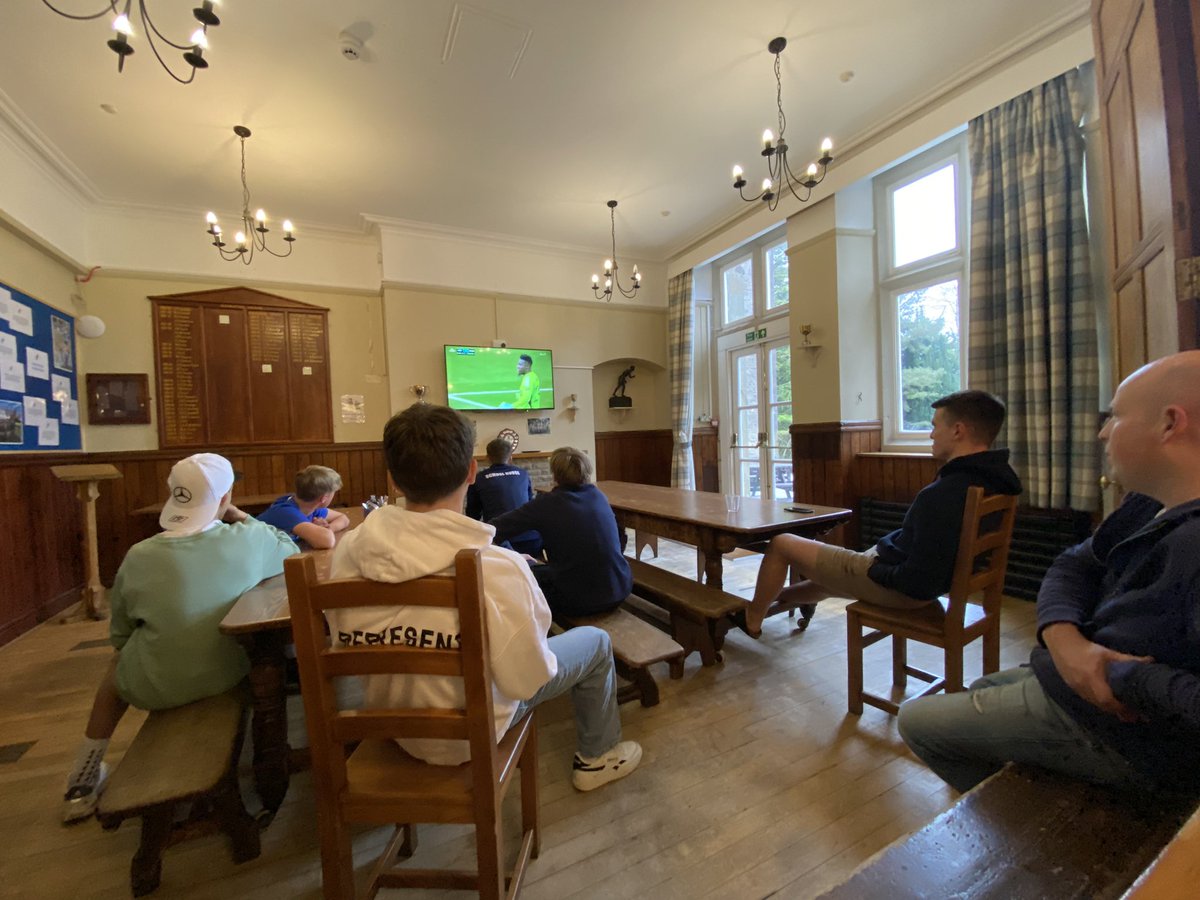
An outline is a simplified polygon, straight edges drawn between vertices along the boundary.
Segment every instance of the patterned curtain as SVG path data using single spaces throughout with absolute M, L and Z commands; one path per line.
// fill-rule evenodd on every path
M 674 432 L 674 441 L 671 485 L 694 490 L 692 448 L 693 392 L 693 374 L 692 370 L 694 317 L 692 294 L 692 272 L 689 270 L 669 280 L 668 286 L 668 364 L 670 380 L 671 413 Z
M 1096 442 L 1099 366 L 1084 199 L 1083 140 L 1078 124 L 1083 112 L 1078 72 L 1072 70 L 970 121 L 968 131 L 972 181 L 970 269 L 969 385 L 998 394 L 1008 405 L 1006 435 L 1014 466 L 1025 484 L 1025 501 L 1034 507 L 1091 510 L 1097 507 L 1099 467 Z

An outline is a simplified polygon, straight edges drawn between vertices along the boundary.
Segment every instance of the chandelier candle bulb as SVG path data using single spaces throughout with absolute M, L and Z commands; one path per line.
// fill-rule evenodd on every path
M 203 29 L 198 29 L 191 35 L 191 40 L 194 45 L 202 49 L 208 49 L 208 44 L 206 35 Z
M 214 212 L 210 211 L 206 213 L 206 222 L 210 225 L 216 225 L 218 220 Z
M 133 36 L 133 30 L 126 14 L 120 14 L 114 20 L 112 24 L 112 29 L 125 36 Z
M 255 217 L 257 222 L 261 223 L 265 223 L 266 217 L 265 210 L 260 208 L 256 212 Z
M 243 249 L 246 242 L 245 234 L 241 231 L 235 232 L 235 242 Z
M 812 189 L 824 179 L 827 167 L 833 160 L 833 143 L 831 138 L 825 137 L 820 144 L 821 156 L 816 164 L 810 166 L 803 177 L 797 177 L 789 166 L 788 157 L 789 146 L 785 138 L 786 122 L 782 102 L 781 54 L 788 44 L 784 37 L 777 37 L 769 42 L 767 50 L 774 56 L 774 69 L 777 91 L 778 133 L 774 133 L 768 128 L 762 135 L 763 148 L 760 154 L 767 159 L 768 177 L 763 180 L 761 193 L 749 197 L 743 190 L 747 184 L 740 166 L 734 168 L 734 187 L 745 202 L 752 202 L 761 200 L 767 203 L 770 210 L 775 211 L 786 189 L 797 200 L 802 203 L 810 200 Z

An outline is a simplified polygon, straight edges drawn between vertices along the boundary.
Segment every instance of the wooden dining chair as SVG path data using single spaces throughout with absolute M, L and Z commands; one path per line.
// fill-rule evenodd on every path
M 313 765 L 325 900 L 353 900 L 355 894 L 350 824 L 396 825 L 386 849 L 371 871 L 366 896 L 372 898 L 380 887 L 476 890 L 482 898 L 516 897 L 529 861 L 539 850 L 536 723 L 533 711 L 520 718 L 496 744 L 487 631 L 484 624 L 482 574 L 479 550 L 459 551 L 453 576 L 432 576 L 393 585 L 357 579 L 318 582 L 316 563 L 309 555 L 289 557 L 284 566 Z M 389 644 L 328 648 L 323 613 L 349 607 L 407 607 L 447 607 L 459 611 L 460 649 L 421 649 Z M 465 709 L 365 709 L 341 711 L 336 707 L 334 678 L 364 675 L 454 676 L 463 678 Z M 414 854 L 417 822 L 473 824 L 476 832 L 477 872 L 398 867 L 398 862 Z M 435 766 L 408 755 L 395 743 L 395 737 L 466 740 L 472 759 L 459 766 Z M 506 878 L 503 870 L 501 804 L 516 772 L 520 771 L 522 839 L 512 876 Z
M 931 684 L 917 696 L 963 691 L 963 656 L 965 646 L 982 636 L 982 670 L 985 675 L 999 670 L 1000 605 L 1018 497 L 1010 495 L 985 496 L 982 487 L 971 487 L 967 494 L 954 573 L 949 595 L 920 609 L 897 609 L 856 601 L 847 606 L 848 690 L 849 712 L 861 715 L 864 702 L 894 715 L 898 713 L 898 704 L 887 698 L 865 692 L 863 685 L 863 649 L 890 635 L 892 639 L 893 685 L 903 688 L 909 675 Z M 941 677 L 908 664 L 906 643 L 910 639 L 944 649 L 944 673 Z M 863 628 L 874 629 L 864 635 Z

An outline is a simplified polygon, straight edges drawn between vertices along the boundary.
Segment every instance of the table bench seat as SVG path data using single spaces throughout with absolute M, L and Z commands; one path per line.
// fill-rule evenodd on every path
M 1010 765 L 969 792 L 928 825 L 878 853 L 845 882 L 820 896 L 820 900 L 892 900 L 903 897 L 955 897 L 964 900 L 1033 900 L 1048 897 L 1081 898 L 1119 898 L 1178 832 L 1195 801 L 1132 797 L 1030 767 Z
M 672 636 L 685 649 L 685 653 L 699 652 L 703 666 L 713 665 L 721 659 L 720 651 L 723 645 L 725 635 L 733 625 L 732 614 L 745 609 L 748 601 L 738 596 L 631 558 L 629 562 L 633 576 L 633 594 L 667 611 L 669 615 L 669 625 Z
M 659 703 L 659 689 L 648 667 L 658 662 L 667 662 L 671 679 L 681 678 L 686 651 L 677 641 L 625 609 L 619 608 L 596 616 L 574 617 L 555 617 L 561 627 L 591 626 L 599 628 L 608 634 L 612 644 L 615 667 L 620 677 L 631 683 L 618 691 L 618 703 L 638 699 L 645 708 Z
M 142 818 L 141 843 L 131 863 L 131 884 L 134 897 L 154 892 L 161 879 L 161 855 L 166 848 L 189 838 L 221 830 L 230 837 L 233 861 L 240 863 L 256 858 L 260 854 L 259 826 L 246 810 L 239 791 L 236 768 L 245 730 L 245 707 L 242 691 L 236 690 L 179 707 L 150 713 L 112 776 L 96 808 L 97 819 L 106 830 L 116 829 L 126 818 Z M 173 824 L 176 804 L 194 800 L 192 814 L 185 823 Z

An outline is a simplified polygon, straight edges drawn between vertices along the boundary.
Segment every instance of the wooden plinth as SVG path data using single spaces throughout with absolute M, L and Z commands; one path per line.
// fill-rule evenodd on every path
M 85 583 L 82 590 L 80 616 L 98 620 L 105 618 L 104 599 L 104 590 L 100 580 L 95 501 L 99 496 L 99 482 L 121 477 L 121 472 L 109 464 L 51 466 L 52 473 L 61 481 L 77 483 L 77 495 L 83 506 L 83 526 L 82 547 L 85 564 Z

